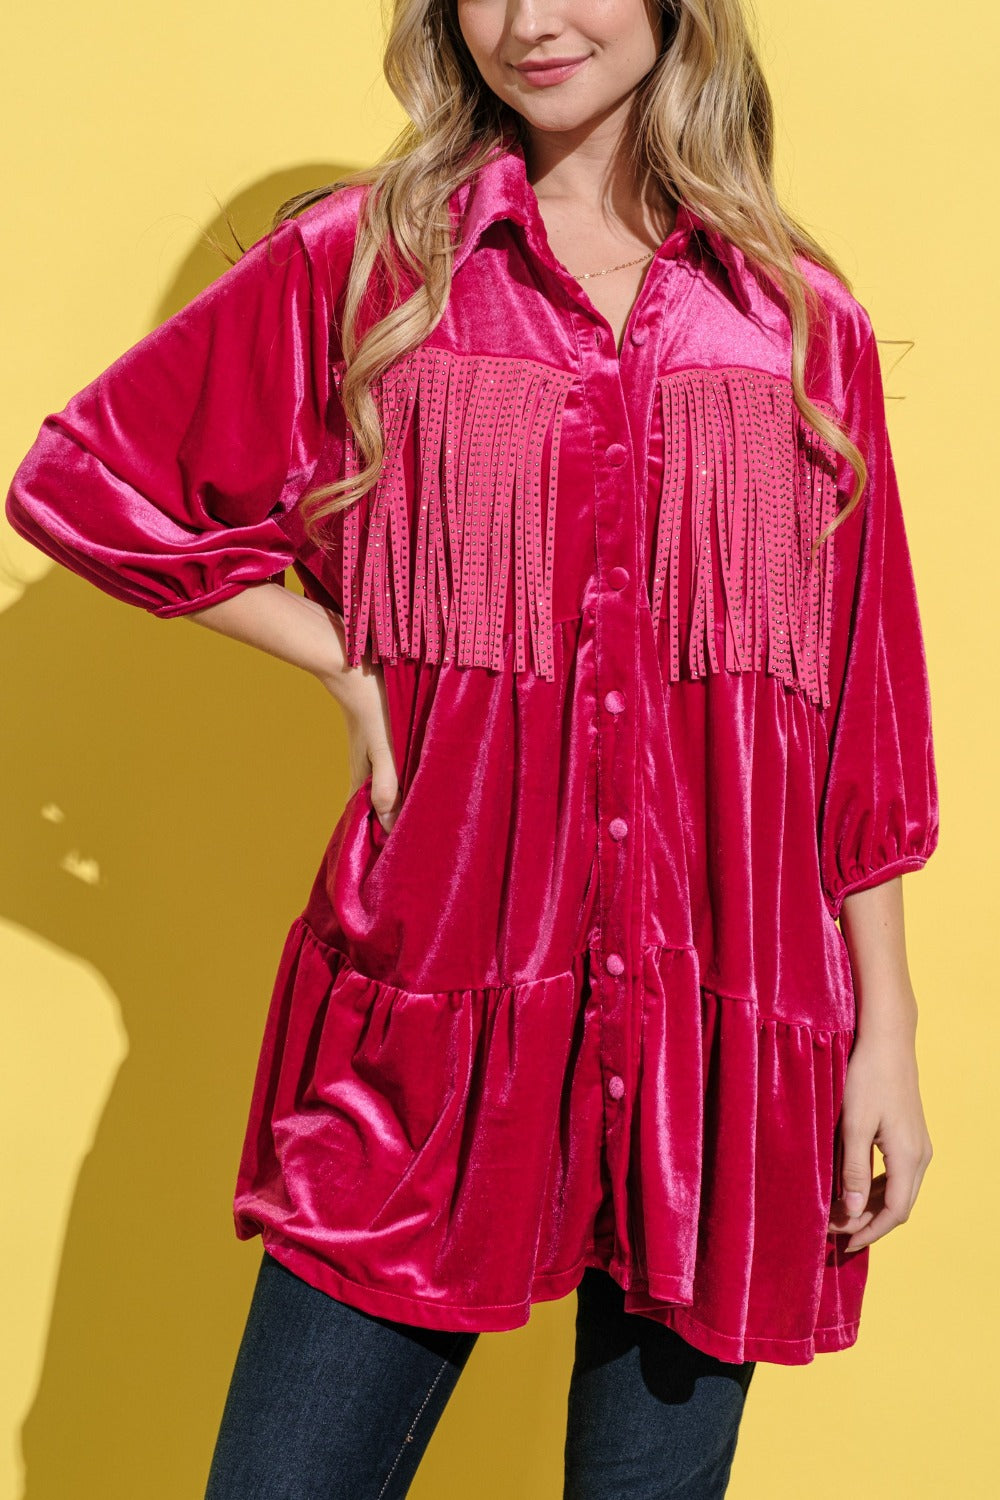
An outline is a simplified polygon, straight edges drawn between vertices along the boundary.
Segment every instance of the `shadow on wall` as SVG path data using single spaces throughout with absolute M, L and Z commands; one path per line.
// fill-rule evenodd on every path
M 27 1500 L 196 1500 L 201 1494 L 262 1247 L 235 1240 L 231 1203 L 259 1044 L 284 935 L 302 907 L 348 794 L 347 751 L 341 712 L 306 673 L 184 620 L 165 621 L 112 599 L 57 565 L 0 617 L 0 665 L 7 701 L 19 707 L 0 740 L 7 859 L 0 874 L 0 920 L 91 966 L 103 996 L 118 1000 L 129 1046 L 58 1226 L 66 1225 L 39 1385 L 22 1431 Z M 413 1495 L 467 1494 L 470 1474 L 482 1496 L 552 1494 L 561 1486 L 566 1363 L 571 1350 L 575 1298 L 535 1306 L 530 1325 L 481 1342 L 420 1469 Z M 244 246 L 266 231 L 275 207 L 299 191 L 335 180 L 345 169 L 322 164 L 265 178 L 227 207 Z M 179 309 L 226 267 L 199 241 L 155 312 L 152 327 Z M 58 1116 L 57 1072 L 39 1067 L 18 1086 L 31 1111 Z M 30 1054 L 44 1058 L 51 1018 L 40 1008 Z M 208 230 L 228 247 L 231 239 L 221 214 Z M 77 880 L 59 863 L 70 849 L 78 857 Z M 64 821 L 45 821 L 54 806 Z
M 18 705 L 0 742 L 5 798 L 1 916 L 94 967 L 118 1000 L 130 1044 L 71 1197 L 57 1217 L 66 1228 L 40 1382 L 23 1430 L 26 1500 L 200 1496 L 261 1245 L 239 1246 L 229 1210 L 265 1009 L 284 934 L 302 905 L 347 791 L 346 748 L 340 711 L 313 680 L 264 655 L 184 621 L 163 621 L 116 601 L 56 565 L 0 618 L 0 665 L 7 703 Z M 345 169 L 322 164 L 267 177 L 228 207 L 244 246 L 266 231 L 275 208 L 293 193 L 334 180 Z M 150 327 L 175 312 L 227 267 L 219 255 L 198 243 L 156 309 Z M 45 1074 L 24 1082 L 24 1096 L 48 1123 L 61 1107 Z M 71 847 L 86 867 L 76 880 L 59 862 Z M 209 229 L 227 247 L 231 239 L 222 216 Z M 60 808 L 64 822 L 45 822 L 42 808 Z

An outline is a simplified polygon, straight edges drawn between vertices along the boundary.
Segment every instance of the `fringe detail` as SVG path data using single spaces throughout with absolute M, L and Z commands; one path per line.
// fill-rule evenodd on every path
M 832 620 L 833 536 L 811 560 L 811 544 L 836 513 L 837 452 L 807 425 L 795 405 L 790 382 L 748 366 L 717 369 L 684 369 L 659 378 L 665 454 L 657 527 L 651 609 L 655 623 L 667 618 L 669 681 L 681 676 L 680 552 L 686 540 L 690 549 L 690 597 L 682 602 L 690 624 L 684 663 L 692 678 L 711 672 L 765 670 L 804 692 L 819 708 L 829 706 L 829 646 Z M 724 658 L 720 664 L 716 632 L 716 582 L 723 588 L 718 608 L 724 610 Z M 828 403 L 817 403 L 833 417 Z
M 384 373 L 374 390 L 386 432 L 386 461 L 377 485 L 345 513 L 343 525 L 343 597 L 349 661 L 356 666 L 368 645 L 373 662 L 406 657 L 501 670 L 508 589 L 513 562 L 514 671 L 526 670 L 526 639 L 530 632 L 533 668 L 539 676 L 552 680 L 552 595 L 557 473 L 563 408 L 574 375 L 532 360 L 457 354 L 425 345 L 411 352 Z M 360 467 L 353 432 L 347 428 L 344 473 L 357 473 Z M 339 391 L 343 364 L 333 370 Z

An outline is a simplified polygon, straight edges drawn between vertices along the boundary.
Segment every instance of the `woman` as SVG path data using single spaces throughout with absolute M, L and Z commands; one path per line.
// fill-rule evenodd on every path
M 352 791 L 279 964 L 238 1176 L 235 1226 L 266 1247 L 209 1478 L 208 1496 L 403 1496 L 479 1332 L 523 1325 L 534 1301 L 578 1293 L 566 1445 L 566 1496 L 724 1495 L 755 1362 L 803 1363 L 856 1341 L 870 1244 L 908 1217 L 931 1153 L 919 1095 L 899 877 L 927 861 L 939 834 L 926 665 L 871 322 L 828 255 L 778 207 L 772 182 L 771 104 L 737 0 L 398 0 L 385 70 L 414 123 L 376 170 L 284 206 L 273 233 L 46 422 L 12 482 L 6 512 L 17 530 L 105 591 L 165 618 L 183 614 L 312 672 L 347 715 Z M 280 587 L 293 565 L 306 597 Z M 889 1170 L 872 1178 L 875 1142 Z

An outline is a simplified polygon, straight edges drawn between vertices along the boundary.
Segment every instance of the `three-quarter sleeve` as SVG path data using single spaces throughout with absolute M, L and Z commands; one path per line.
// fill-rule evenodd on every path
M 253 583 L 284 575 L 294 552 L 279 522 L 306 489 L 322 448 L 330 386 L 330 296 L 328 280 L 315 272 L 299 223 L 292 218 L 259 239 L 213 283 L 111 364 L 57 414 L 48 415 L 11 481 L 5 509 L 13 530 L 51 557 L 111 595 L 162 617 L 180 615 L 228 598 Z
M 825 714 L 829 753 L 819 809 L 820 870 L 825 899 L 833 916 L 838 918 L 845 896 L 923 866 L 937 845 L 939 824 L 938 795 L 932 734 L 930 690 L 915 582 L 887 425 L 884 393 L 876 341 L 866 318 L 866 336 L 845 391 L 845 423 L 868 465 L 868 478 L 861 504 L 834 534 L 836 609 L 831 654 L 831 703 Z

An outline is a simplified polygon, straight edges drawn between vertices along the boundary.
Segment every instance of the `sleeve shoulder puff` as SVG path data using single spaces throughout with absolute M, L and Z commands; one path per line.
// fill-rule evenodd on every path
M 322 448 L 330 389 L 331 283 L 327 265 L 317 272 L 300 221 L 292 218 L 257 241 L 212 284 L 121 356 L 56 414 L 45 416 L 34 443 L 15 472 L 4 508 L 14 530 L 49 556 L 111 595 L 164 618 L 222 601 L 254 583 L 283 575 L 294 554 L 280 521 L 307 487 Z
M 825 714 L 829 753 L 819 812 L 820 870 L 825 899 L 834 918 L 839 917 L 845 896 L 923 866 L 937 846 L 939 827 L 938 791 L 932 735 L 930 691 L 916 587 L 886 419 L 885 399 L 876 339 L 867 314 L 859 305 L 858 351 L 844 388 L 844 423 L 868 463 L 868 480 L 859 506 L 834 533 L 834 620 L 831 644 L 831 703 Z M 844 460 L 844 482 L 848 494 L 855 476 Z

